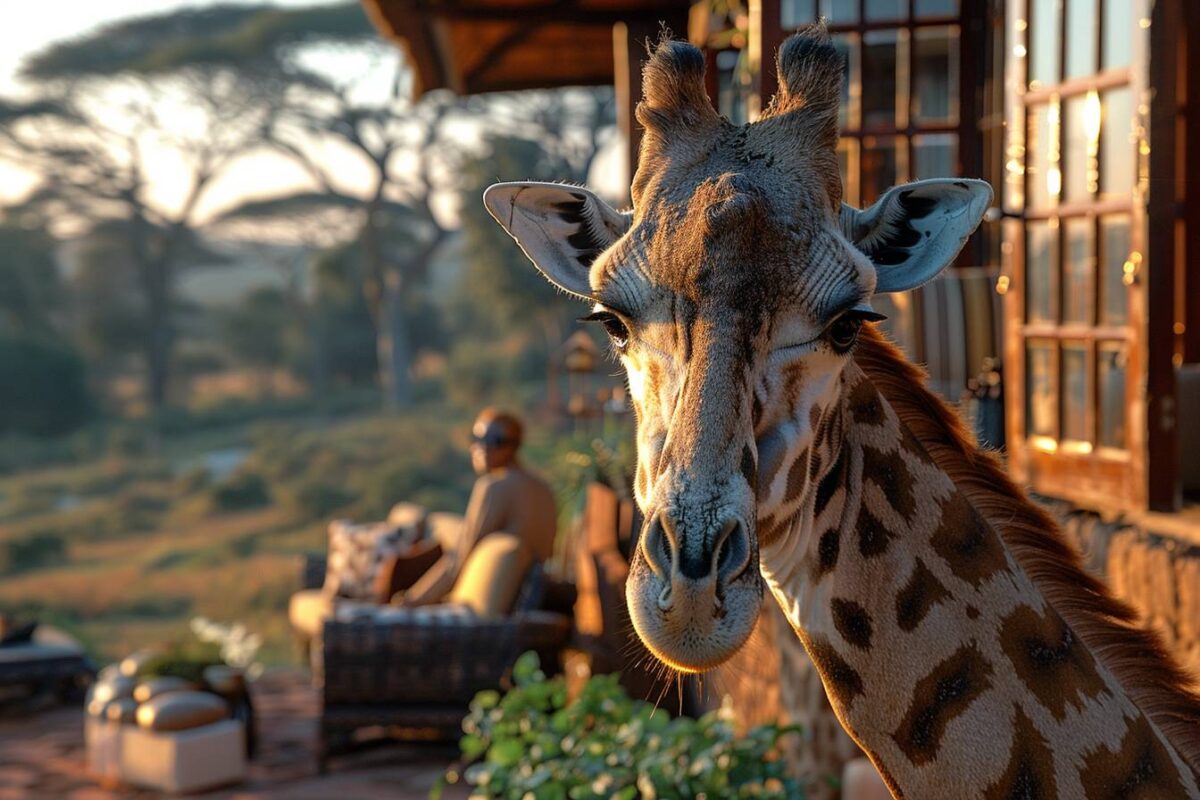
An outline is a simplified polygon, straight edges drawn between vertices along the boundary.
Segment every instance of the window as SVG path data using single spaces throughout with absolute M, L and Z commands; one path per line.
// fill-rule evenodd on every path
M 780 17 L 784 34 L 813 21 L 817 15 L 825 16 L 836 47 L 845 57 L 845 88 L 841 113 L 843 183 L 846 203 L 865 207 L 894 184 L 926 177 L 960 175 L 962 120 L 960 81 L 962 15 L 959 0 L 784 0 Z
M 1145 80 L 1130 65 L 1137 27 L 1131 9 L 1142 0 L 1030 0 L 1008 12 L 1008 84 L 1026 86 L 1007 103 L 1006 210 L 1015 220 L 1005 225 L 1005 306 L 1009 445 L 1015 474 L 1041 492 L 1097 506 L 1131 508 L 1145 506 L 1144 459 L 1146 412 L 1138 393 L 1144 367 L 1135 358 L 1144 336 L 1144 287 L 1135 275 L 1144 255 L 1144 201 L 1139 203 L 1137 117 L 1134 99 Z M 1113 29 L 1125 25 L 1122 37 Z

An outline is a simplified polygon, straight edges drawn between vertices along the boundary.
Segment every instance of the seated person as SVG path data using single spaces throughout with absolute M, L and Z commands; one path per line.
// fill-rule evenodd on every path
M 553 493 L 545 481 L 525 468 L 518 458 L 523 432 L 522 423 L 512 414 L 489 408 L 480 413 L 473 426 L 473 439 L 470 451 L 473 469 L 480 476 L 475 483 L 454 549 L 446 553 L 408 589 L 395 595 L 393 603 L 414 606 L 438 603 L 450 592 L 466 559 L 483 536 L 500 531 L 512 534 L 522 541 L 535 562 L 543 562 L 551 557 L 556 533 L 556 507 Z

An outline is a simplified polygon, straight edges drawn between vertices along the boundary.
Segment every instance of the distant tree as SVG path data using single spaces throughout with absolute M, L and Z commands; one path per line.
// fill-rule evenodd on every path
M 26 435 L 49 436 L 64 434 L 78 428 L 92 415 L 94 409 L 86 384 L 84 365 L 78 355 L 63 342 L 29 335 L 0 335 L 0 423 L 0 435 L 14 433 Z
M 55 327 L 54 316 L 62 307 L 62 293 L 57 266 L 54 256 L 55 241 L 42 231 L 11 221 L 0 222 L 0 332 L 24 334 L 49 334 Z
M 41 208 L 60 234 L 76 235 L 100 225 L 116 224 L 126 239 L 128 256 L 135 268 L 145 316 L 143 350 L 149 400 L 156 409 L 166 403 L 174 339 L 172 292 L 183 255 L 192 244 L 200 203 L 215 181 L 240 157 L 261 144 L 261 132 L 273 112 L 273 95 L 262 82 L 245 82 L 235 70 L 205 61 L 193 47 L 192 31 L 227 31 L 238 14 L 235 7 L 217 7 L 136 18 L 106 26 L 84 37 L 52 45 L 25 62 L 21 73 L 37 88 L 35 100 L 0 102 L 0 155 L 36 173 L 39 182 L 28 204 Z M 173 198 L 163 199 L 164 180 L 148 175 L 149 152 L 171 153 L 183 192 Z M 155 61 L 154 53 L 191 53 L 193 59 L 167 64 Z

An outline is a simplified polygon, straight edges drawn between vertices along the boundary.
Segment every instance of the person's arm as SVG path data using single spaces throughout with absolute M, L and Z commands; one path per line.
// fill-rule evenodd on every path
M 403 594 L 403 605 L 426 605 L 441 601 L 452 589 L 463 564 L 476 544 L 482 537 L 503 527 L 507 510 L 503 492 L 495 481 L 481 479 L 475 484 L 455 549 L 441 558 L 408 590 Z

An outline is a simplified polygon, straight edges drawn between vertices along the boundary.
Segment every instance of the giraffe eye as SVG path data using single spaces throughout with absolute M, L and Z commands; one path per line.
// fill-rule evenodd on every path
M 862 317 L 853 313 L 847 313 L 838 318 L 829 328 L 827 334 L 828 341 L 834 350 L 840 354 L 845 353 L 851 349 L 857 340 L 862 324 Z
M 578 319 L 582 322 L 598 322 L 603 326 L 613 343 L 619 350 L 623 350 L 628 344 L 629 334 L 628 328 L 622 320 L 613 313 L 601 310 Z

